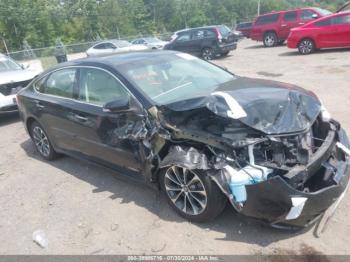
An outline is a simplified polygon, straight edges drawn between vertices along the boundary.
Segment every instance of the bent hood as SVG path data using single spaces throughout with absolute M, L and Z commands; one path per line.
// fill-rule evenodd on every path
M 41 70 L 34 70 L 24 69 L 26 70 L 19 69 L 21 70 L 16 70 L 0 72 L 0 85 L 4 84 L 13 83 L 31 80 L 32 79 L 41 72 L 39 71 Z
M 220 86 L 213 92 L 204 96 L 174 103 L 166 106 L 170 109 L 176 111 L 184 111 L 198 108 L 205 107 L 214 113 L 223 117 L 236 119 L 242 122 L 246 125 L 267 134 L 276 134 L 300 132 L 310 128 L 321 111 L 321 103 L 317 97 L 311 92 L 296 86 L 279 82 L 266 80 L 245 78 L 238 78 Z

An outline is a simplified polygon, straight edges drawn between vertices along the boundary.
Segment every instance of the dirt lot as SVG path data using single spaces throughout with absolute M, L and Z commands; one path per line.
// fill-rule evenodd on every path
M 122 180 L 110 171 L 67 157 L 49 163 L 40 159 L 17 117 L 1 118 L 0 123 L 0 254 L 200 254 L 301 254 L 305 253 L 328 254 L 350 254 L 349 244 L 350 240 L 350 193 L 345 197 L 327 230 L 320 238 L 315 238 L 312 230 L 294 233 L 266 228 L 257 223 L 238 216 L 229 205 L 222 216 L 212 223 L 200 225 L 190 223 L 177 216 L 167 205 L 164 197 L 158 193 L 129 181 Z M 319 95 L 333 116 L 342 122 L 344 127 L 350 132 L 350 120 L 348 107 L 350 103 L 350 50 L 325 51 L 309 56 L 300 56 L 285 47 L 266 49 L 254 42 L 245 40 L 239 43 L 239 48 L 228 57 L 214 61 L 239 75 L 272 79 L 297 84 L 313 91 Z M 48 249 L 42 249 L 32 241 L 32 232 L 38 229 L 45 230 L 49 243 Z

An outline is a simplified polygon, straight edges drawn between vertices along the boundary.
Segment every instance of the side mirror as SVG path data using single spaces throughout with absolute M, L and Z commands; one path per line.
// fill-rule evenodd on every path
M 127 97 L 121 97 L 113 101 L 106 103 L 103 107 L 103 111 L 106 112 L 122 112 L 129 111 L 130 109 L 130 105 L 129 98 Z
M 314 19 L 318 19 L 320 17 L 316 14 L 313 14 L 312 17 Z

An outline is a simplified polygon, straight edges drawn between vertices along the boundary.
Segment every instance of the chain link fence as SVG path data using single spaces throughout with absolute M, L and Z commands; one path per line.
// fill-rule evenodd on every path
M 43 69 L 46 69 L 56 64 L 55 51 L 57 46 L 53 46 L 40 48 L 31 48 L 28 42 L 23 42 L 23 50 L 19 51 L 11 52 L 7 53 L 10 57 L 19 62 L 24 63 L 22 62 L 29 63 L 36 62 L 40 61 Z M 97 41 L 71 44 L 64 45 L 68 60 L 72 60 L 80 58 L 86 57 L 86 51 L 91 47 L 97 43 L 108 39 L 95 40 Z M 133 36 L 129 36 L 121 38 L 113 38 L 115 39 L 122 40 L 131 41 L 137 38 L 146 37 L 156 37 L 160 39 L 165 41 L 169 40 L 172 34 L 173 33 L 169 33 L 149 35 L 143 35 L 141 34 Z

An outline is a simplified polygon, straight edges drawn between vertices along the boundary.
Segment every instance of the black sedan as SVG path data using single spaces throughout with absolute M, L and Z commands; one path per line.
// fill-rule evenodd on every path
M 168 51 L 123 54 L 106 57 L 82 59 L 62 64 L 43 73 L 18 94 L 17 98 L 22 120 L 40 155 L 47 160 L 53 160 L 60 154 L 86 159 L 112 169 L 123 175 L 143 181 L 164 191 L 170 205 L 183 217 L 196 222 L 205 222 L 219 215 L 228 201 L 239 213 L 262 220 L 273 226 L 294 227 L 303 227 L 318 221 L 326 213 L 327 217 L 343 197 L 349 182 L 349 145 L 348 138 L 338 122 L 332 119 L 317 97 L 313 93 L 292 85 L 271 81 L 238 77 L 217 66 L 186 54 Z

